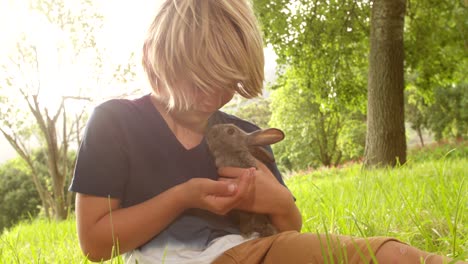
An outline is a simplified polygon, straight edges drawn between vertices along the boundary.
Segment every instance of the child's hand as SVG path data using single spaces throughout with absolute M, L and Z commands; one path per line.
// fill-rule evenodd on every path
M 253 212 L 273 215 L 282 213 L 282 206 L 285 202 L 289 203 L 293 199 L 289 191 L 282 185 L 278 181 L 266 166 L 257 160 L 257 165 L 258 169 L 250 168 L 251 169 L 228 167 L 220 168 L 218 171 L 222 181 L 232 182 L 236 182 L 240 179 L 240 175 L 244 174 L 249 171 L 253 174 L 254 181 L 253 186 L 249 188 L 249 193 L 247 193 L 244 199 L 237 205 L 236 209 Z
M 240 173 L 236 181 L 216 181 L 204 178 L 195 178 L 190 180 L 184 184 L 184 198 L 188 208 L 198 208 L 210 211 L 214 213 L 222 215 L 226 214 L 241 203 L 253 192 L 252 189 L 255 186 L 254 181 L 255 179 L 247 169 L 244 173 Z

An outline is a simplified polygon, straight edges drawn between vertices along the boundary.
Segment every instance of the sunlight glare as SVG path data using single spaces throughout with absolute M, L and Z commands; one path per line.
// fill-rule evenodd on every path
M 72 58 L 72 51 L 70 41 L 64 32 L 56 26 L 50 24 L 44 16 L 36 11 L 29 10 L 27 2 L 6 0 L 0 2 L 0 32 L 2 41 L 0 41 L 0 63 L 4 63 L 16 48 L 16 43 L 23 32 L 37 49 L 39 66 L 39 77 L 40 84 L 39 99 L 42 106 L 48 108 L 50 112 L 54 112 L 60 104 L 62 96 L 74 96 L 79 95 L 81 87 L 92 87 L 98 95 L 103 90 L 113 90 L 106 87 L 100 87 L 96 80 L 97 76 L 90 64 L 94 62 L 92 56 L 85 51 L 78 57 Z M 104 73 L 111 75 L 112 65 L 127 63 L 131 52 L 135 52 L 135 56 L 139 56 L 144 36 L 160 2 L 152 0 L 118 1 L 105 0 L 96 2 L 97 9 L 104 15 L 104 25 L 98 36 L 98 46 L 106 49 L 111 56 L 105 58 L 105 64 Z M 33 95 L 38 91 L 29 91 Z

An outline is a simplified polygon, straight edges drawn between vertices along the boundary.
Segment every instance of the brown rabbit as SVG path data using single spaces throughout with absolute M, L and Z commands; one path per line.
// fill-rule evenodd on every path
M 208 146 L 218 168 L 227 166 L 232 167 L 236 167 L 247 168 L 256 167 L 256 158 L 265 163 L 269 163 L 274 162 L 273 155 L 261 146 L 269 145 L 280 141 L 284 138 L 284 134 L 280 129 L 273 128 L 262 130 L 257 130 L 251 133 L 247 133 L 238 127 L 232 124 L 219 124 L 213 126 L 207 130 L 206 139 Z M 229 213 L 239 224 L 242 235 L 247 236 L 254 232 L 258 232 L 263 237 L 272 235 L 278 233 L 267 215 L 246 212 L 235 210 Z

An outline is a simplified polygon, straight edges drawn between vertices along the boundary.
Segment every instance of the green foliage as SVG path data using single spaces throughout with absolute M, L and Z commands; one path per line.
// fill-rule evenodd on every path
M 468 131 L 468 84 L 464 83 L 459 85 L 452 85 L 445 87 L 439 87 L 435 88 L 431 91 L 433 99 L 427 101 L 424 96 L 420 91 L 413 89 L 407 90 L 406 109 L 406 119 L 411 123 L 411 127 L 416 130 L 425 128 L 430 130 L 433 134 L 436 140 L 456 138 L 466 138 Z
M 323 165 L 327 166 L 336 165 L 345 160 L 358 158 L 362 153 L 364 147 L 365 127 L 363 115 L 352 106 L 340 102 L 340 98 L 331 96 L 326 100 L 318 99 L 314 90 L 308 88 L 310 84 L 309 79 L 303 78 L 290 68 L 284 76 L 288 77 L 283 81 L 284 85 L 272 93 L 272 116 L 270 125 L 285 130 L 286 137 L 284 141 L 273 146 L 281 170 L 296 170 Z
M 439 87 L 434 89 L 434 95 L 435 99 L 433 104 L 428 109 L 427 118 L 428 126 L 434 134 L 435 138 L 439 140 L 443 138 L 465 138 L 468 134 L 468 83 L 461 85 L 451 86 L 444 88 Z
M 365 103 L 367 70 L 367 57 L 361 54 L 366 54 L 368 47 L 368 23 L 369 3 L 350 1 L 297 1 L 293 2 L 280 0 L 270 1 L 253 1 L 267 41 L 272 45 L 277 55 L 280 66 L 278 82 L 271 88 L 278 89 L 272 97 L 272 120 L 270 125 L 282 128 L 286 133 L 286 140 L 282 143 L 274 146 L 282 170 L 294 170 L 322 164 L 328 166 L 340 163 L 344 157 L 349 158 L 357 156 L 360 151 L 350 149 L 357 141 L 350 141 L 358 138 L 351 135 L 349 128 L 345 134 L 341 134 L 344 127 L 353 124 L 348 113 L 364 112 L 366 107 Z
M 369 36 L 369 18 L 371 1 L 319 1 L 255 0 L 254 5 L 261 24 L 266 42 L 272 45 L 278 57 L 278 80 L 272 89 L 286 89 L 277 95 L 272 108 L 273 124 L 288 131 L 287 136 L 297 139 L 275 148 L 280 152 L 280 162 L 284 168 L 290 169 L 316 165 L 321 156 L 317 141 L 311 136 L 321 134 L 320 123 L 330 128 L 330 134 L 322 138 L 322 149 L 329 149 L 328 153 L 341 152 L 341 160 L 357 157 L 361 152 L 362 140 L 358 136 L 363 127 L 357 120 L 349 120 L 348 113 L 364 113 L 366 106 L 367 60 Z M 468 10 L 461 1 L 408 0 L 405 30 L 405 66 L 407 91 L 406 112 L 407 120 L 415 130 L 419 131 L 423 128 L 430 128 L 438 137 L 455 136 L 464 136 L 462 132 L 467 131 L 466 124 L 465 88 L 468 59 L 466 45 L 466 20 Z M 455 94 L 459 95 L 459 99 L 449 102 L 449 98 L 454 98 Z M 338 160 L 338 154 L 331 154 L 333 160 Z M 453 87 L 458 87 L 441 90 L 436 87 Z M 299 98 L 298 93 L 306 97 L 304 101 Z M 332 144 L 336 137 L 338 142 L 336 147 Z M 351 136 L 353 129 L 357 129 L 356 135 Z M 357 144 L 349 142 L 349 138 L 353 138 Z M 337 132 L 338 136 L 333 135 L 332 130 Z M 457 93 L 451 90 L 460 89 Z M 293 82 L 296 88 L 291 88 Z
M 254 0 L 254 6 L 262 27 L 267 42 L 272 44 L 281 64 L 295 67 L 307 64 L 310 58 L 327 58 L 333 67 L 335 63 L 340 63 L 350 57 L 341 57 L 350 53 L 362 51 L 362 45 L 367 46 L 366 41 L 369 24 L 364 20 L 368 17 L 369 9 L 369 3 L 365 3 L 353 1 L 327 1 L 323 0 L 311 1 L 265 0 Z M 329 60 L 333 57 L 339 60 Z
M 406 94 L 406 101 L 405 106 L 406 116 L 406 120 L 411 124 L 411 128 L 417 131 L 424 129 L 430 130 L 436 140 L 459 138 L 466 138 L 468 131 L 468 85 L 465 84 L 435 88 L 431 91 L 433 99 L 427 100 L 420 90 L 412 89 L 407 89 Z
M 362 55 L 367 53 L 369 24 L 367 20 L 369 11 L 369 3 L 363 3 L 349 0 L 345 1 L 328 1 L 323 0 L 311 1 L 291 1 L 277 0 L 271 1 L 259 0 L 254 2 L 265 36 L 266 41 L 271 44 L 277 56 L 280 67 L 278 83 L 272 88 L 284 86 L 289 79 L 301 79 L 301 89 L 311 91 L 314 95 L 316 102 L 320 104 L 333 104 L 346 105 L 350 108 L 365 110 L 365 104 L 367 73 L 367 57 Z
M 406 121 L 410 123 L 411 128 L 416 131 L 420 131 L 425 128 L 427 128 L 427 124 L 428 104 L 427 104 L 423 94 L 416 87 L 412 85 L 408 85 L 405 91 L 405 117 Z
M 339 135 L 337 144 L 337 148 L 342 152 L 342 161 L 357 160 L 361 159 L 364 155 L 364 151 L 366 138 L 366 122 L 364 118 L 357 118 L 353 117 L 344 121 L 344 123 Z
M 468 14 L 468 9 L 464 7 L 463 1 L 444 1 L 417 0 L 409 2 L 407 13 L 405 38 L 407 95 L 406 112 L 406 119 L 415 130 L 426 128 L 432 131 L 437 139 L 466 136 L 467 126 L 467 86 L 466 71 L 468 64 L 468 50 L 466 46 L 467 31 L 466 26 Z
M 40 199 L 29 174 L 26 166 L 20 159 L 14 159 L 0 166 L 0 233 L 3 229 L 14 225 L 20 221 L 30 217 L 34 217 L 39 213 L 40 207 Z
M 422 0 L 413 0 L 409 2 L 407 10 L 405 37 L 405 60 L 407 73 L 412 75 L 411 82 L 421 90 L 430 92 L 433 89 L 439 86 L 445 86 L 460 81 L 460 73 L 465 72 L 468 59 L 468 51 L 466 48 L 466 43 L 467 31 L 466 26 L 468 14 L 468 9 L 464 7 L 463 1 L 444 1 Z
M 277 162 L 281 170 L 290 170 L 317 165 L 319 161 L 317 146 L 313 141 L 312 137 L 314 132 L 313 127 L 317 116 L 310 113 L 317 113 L 319 107 L 311 101 L 305 94 L 309 90 L 304 90 L 299 87 L 300 84 L 290 81 L 287 85 L 278 89 L 271 94 L 272 102 L 271 106 L 272 110 L 272 116 L 270 124 L 273 127 L 277 127 L 283 130 L 286 136 L 284 140 L 277 144 L 273 145 L 273 149 L 275 153 Z
M 251 122 L 261 128 L 268 128 L 268 123 L 271 117 L 270 100 L 262 98 L 256 99 L 251 99 L 249 100 L 240 98 L 235 102 L 230 104 L 224 109 L 226 112 Z

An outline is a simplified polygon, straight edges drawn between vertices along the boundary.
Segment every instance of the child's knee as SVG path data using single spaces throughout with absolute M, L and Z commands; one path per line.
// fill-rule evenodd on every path
M 389 241 L 381 246 L 376 253 L 376 257 L 379 263 L 383 264 L 390 263 L 420 263 L 424 260 L 425 252 L 420 250 L 416 248 L 400 242 L 394 241 Z

